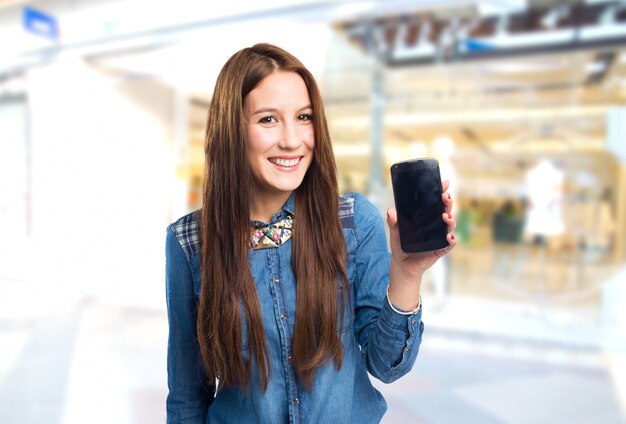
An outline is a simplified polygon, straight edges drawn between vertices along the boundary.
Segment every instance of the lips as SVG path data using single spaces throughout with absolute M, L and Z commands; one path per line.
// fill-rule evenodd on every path
M 286 168 L 295 167 L 300 162 L 301 158 L 302 157 L 290 158 L 283 158 L 273 157 L 268 159 L 270 162 L 278 166 L 283 167 L 288 167 Z

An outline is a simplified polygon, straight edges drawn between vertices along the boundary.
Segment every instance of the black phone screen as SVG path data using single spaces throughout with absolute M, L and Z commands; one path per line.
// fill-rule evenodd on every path
M 391 166 L 391 170 L 394 198 L 397 212 L 400 237 L 402 250 L 406 252 L 416 252 L 437 250 L 448 246 L 447 238 L 447 226 L 442 218 L 445 208 L 442 198 L 441 180 L 438 163 L 435 159 L 425 158 L 397 163 Z

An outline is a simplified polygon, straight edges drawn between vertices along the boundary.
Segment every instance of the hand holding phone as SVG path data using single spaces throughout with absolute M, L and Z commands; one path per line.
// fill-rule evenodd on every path
M 401 248 L 405 253 L 424 252 L 442 249 L 448 246 L 447 236 L 448 227 L 441 217 L 445 210 L 445 206 L 442 200 L 442 188 L 438 161 L 429 157 L 396 163 L 392 165 L 391 172 L 394 197 L 397 214 Z

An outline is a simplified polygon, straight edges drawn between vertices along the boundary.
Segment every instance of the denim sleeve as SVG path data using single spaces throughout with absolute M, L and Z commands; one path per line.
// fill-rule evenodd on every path
M 167 424 L 205 424 L 208 409 L 213 399 L 213 387 L 207 386 L 204 370 L 201 361 L 196 333 L 196 302 L 190 265 L 186 256 L 174 233 L 170 227 L 167 232 L 166 243 L 166 296 L 169 328 L 168 339 L 167 368 L 168 375 L 167 418 Z
M 365 198 L 357 195 L 355 201 L 355 232 L 358 244 L 353 259 L 356 269 L 356 277 L 354 282 L 355 334 L 361 347 L 361 352 L 369 373 L 383 382 L 390 383 L 401 377 L 410 371 L 416 360 L 423 332 L 423 324 L 421 320 L 421 307 L 418 313 L 411 315 L 401 315 L 391 309 L 386 298 L 386 290 L 389 279 L 390 256 L 382 219 L 377 209 Z

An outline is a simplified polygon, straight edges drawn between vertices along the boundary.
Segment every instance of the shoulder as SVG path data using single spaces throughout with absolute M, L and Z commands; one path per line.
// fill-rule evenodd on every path
M 354 228 L 354 207 L 357 193 L 347 193 L 339 195 L 339 217 L 344 228 Z
M 200 248 L 199 217 L 199 209 L 180 218 L 168 226 L 168 233 L 175 237 L 186 255 L 188 260 L 199 252 Z
M 355 228 L 359 225 L 381 219 L 378 209 L 365 197 L 358 193 L 351 192 L 340 195 L 339 200 L 339 216 L 344 228 Z

